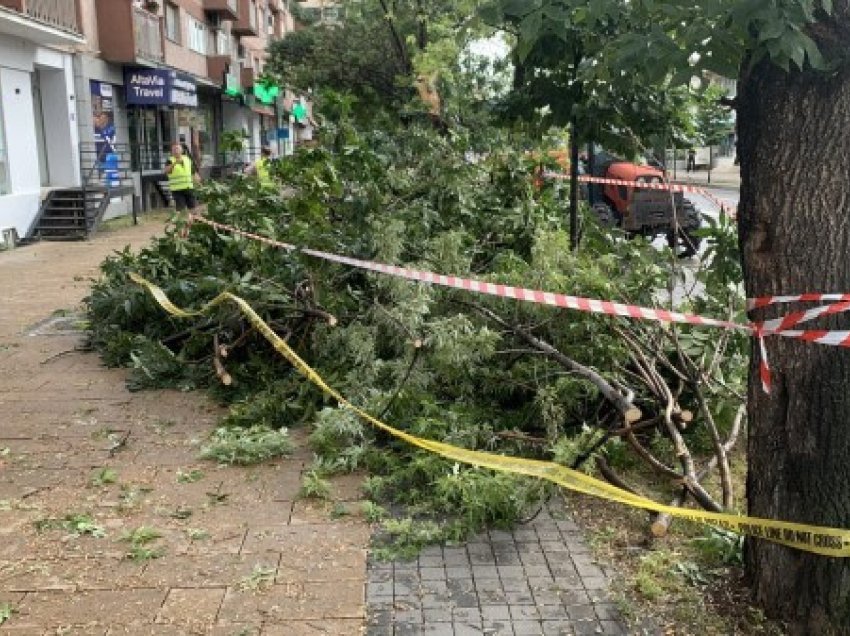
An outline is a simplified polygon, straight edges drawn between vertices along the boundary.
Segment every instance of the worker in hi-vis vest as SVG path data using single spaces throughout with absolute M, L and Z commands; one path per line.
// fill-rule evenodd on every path
M 188 154 L 184 154 L 182 145 L 176 142 L 172 146 L 172 154 L 169 158 L 164 171 L 168 177 L 169 187 L 178 211 L 186 209 L 193 210 L 197 205 L 194 190 L 195 182 L 200 180 L 199 176 L 191 158 Z
M 270 170 L 272 158 L 272 151 L 270 147 L 264 146 L 261 150 L 261 156 L 246 170 L 247 174 L 252 174 L 257 176 L 260 185 L 263 190 L 275 190 L 275 183 L 272 178 Z

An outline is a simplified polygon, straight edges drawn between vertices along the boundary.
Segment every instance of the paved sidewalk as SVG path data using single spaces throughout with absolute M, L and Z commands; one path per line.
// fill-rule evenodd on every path
M 364 589 L 369 528 L 353 517 L 332 522 L 328 510 L 297 499 L 302 471 L 312 458 L 304 435 L 293 435 L 297 448 L 293 457 L 250 468 L 221 467 L 198 459 L 198 451 L 221 412 L 201 395 L 167 391 L 127 392 L 124 371 L 103 368 L 97 355 L 75 351 L 80 342 L 79 317 L 65 315 L 86 293 L 100 261 L 115 249 L 144 243 L 159 227 L 151 224 L 100 235 L 86 243 L 45 243 L 0 253 L 0 413 L 0 634 L 148 635 L 183 634 L 298 636 L 318 634 L 345 635 L 362 633 L 364 622 Z M 357 479 L 338 481 L 336 496 L 342 501 L 360 499 Z M 135 530 L 135 544 L 125 540 Z
M 428 547 L 416 561 L 388 563 L 370 562 L 367 582 L 368 636 L 394 636 L 428 634 L 443 636 L 490 635 L 495 636 L 580 635 L 599 634 L 610 636 L 651 633 L 649 629 L 627 631 L 607 593 L 609 581 L 606 572 L 594 560 L 577 525 L 571 520 L 560 498 L 554 498 L 534 520 L 511 531 L 489 531 L 458 547 Z
M 718 164 L 710 173 L 706 170 L 698 170 L 690 172 L 683 170 L 677 170 L 674 178 L 672 170 L 668 174 L 675 182 L 693 185 L 699 185 L 711 187 L 724 188 L 739 189 L 741 183 L 740 170 L 740 166 L 734 165 L 731 157 L 718 158 Z

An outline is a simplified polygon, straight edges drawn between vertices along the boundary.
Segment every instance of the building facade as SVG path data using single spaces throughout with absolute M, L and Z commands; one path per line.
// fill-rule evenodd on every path
M 76 92 L 74 86 L 74 51 L 84 40 L 74 0 L 46 2 L 42 0 L 0 0 L 0 229 L 14 228 L 19 236 L 25 236 L 38 211 L 43 190 L 50 187 L 71 186 L 80 184 L 80 169 L 76 157 L 79 140 L 76 118 Z
M 192 153 L 204 176 L 220 174 L 223 167 L 251 160 L 265 144 L 281 154 L 291 142 L 284 93 L 263 79 L 268 40 L 282 37 L 295 27 L 286 0 L 0 0 L 0 228 L 13 227 L 25 237 L 38 213 L 40 202 L 47 188 L 95 185 L 110 187 L 130 184 L 145 206 L 161 204 L 162 171 L 172 143 L 180 142 Z M 132 197 L 113 198 L 109 216 L 129 211 Z M 236 153 L 225 148 L 226 135 L 243 137 L 245 150 Z

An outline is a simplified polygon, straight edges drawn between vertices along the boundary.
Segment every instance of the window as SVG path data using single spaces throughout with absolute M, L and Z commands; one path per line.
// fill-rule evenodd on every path
M 165 6 L 165 34 L 168 39 L 179 44 L 181 40 L 180 15 L 179 8 L 175 5 L 168 2 Z
M 338 21 L 339 17 L 339 8 L 336 6 L 327 6 L 322 8 L 322 21 L 328 21 L 333 22 Z
M 215 53 L 221 56 L 230 55 L 230 37 L 224 30 L 217 30 L 215 36 Z
M 205 24 L 197 20 L 193 17 L 189 16 L 188 23 L 188 45 L 189 49 L 206 56 L 207 48 L 207 28 Z

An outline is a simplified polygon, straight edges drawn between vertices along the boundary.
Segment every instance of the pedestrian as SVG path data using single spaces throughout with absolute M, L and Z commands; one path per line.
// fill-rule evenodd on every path
M 686 171 L 689 172 L 695 171 L 696 163 L 696 153 L 695 149 L 691 148 L 688 151 L 687 162 L 686 167 Z
M 197 205 L 194 190 L 194 183 L 201 181 L 197 169 L 188 153 L 184 154 L 183 146 L 176 141 L 172 146 L 172 153 L 167 162 L 165 172 L 168 176 L 169 187 L 174 200 L 177 211 L 181 211 L 185 209 L 193 210 Z
M 246 173 L 250 175 L 256 175 L 263 190 L 275 190 L 275 183 L 272 178 L 270 170 L 273 159 L 273 154 L 270 146 L 263 146 L 261 150 L 261 155 L 252 165 L 247 168 Z

